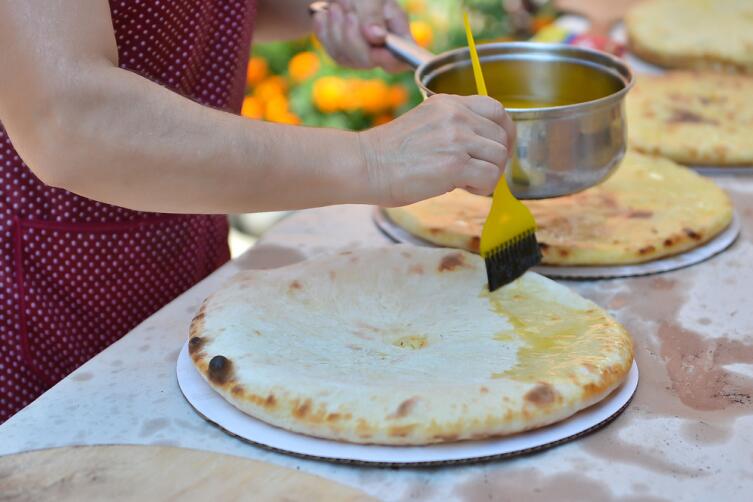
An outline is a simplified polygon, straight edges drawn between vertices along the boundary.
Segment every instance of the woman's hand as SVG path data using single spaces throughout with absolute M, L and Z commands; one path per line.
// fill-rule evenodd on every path
M 378 66 L 390 71 L 398 71 L 405 68 L 404 64 L 395 58 L 384 46 L 385 38 L 388 31 L 405 37 L 410 37 L 409 21 L 406 14 L 394 0 L 332 0 L 327 10 L 316 14 L 314 18 L 314 26 L 317 36 L 334 60 L 342 65 L 357 68 L 370 68 Z
M 515 140 L 515 126 L 501 104 L 494 99 L 480 96 L 467 96 L 437 95 L 429 98 L 418 107 L 388 124 L 360 133 L 361 145 L 370 186 L 376 203 L 385 206 L 397 206 L 409 204 L 461 188 L 482 196 L 492 193 L 501 175 Z

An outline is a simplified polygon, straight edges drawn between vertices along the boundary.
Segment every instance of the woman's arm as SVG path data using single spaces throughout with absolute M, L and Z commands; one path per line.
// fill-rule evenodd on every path
M 257 122 L 202 106 L 117 66 L 117 52 L 107 0 L 5 0 L 0 3 L 0 118 L 14 145 L 27 164 L 45 182 L 103 202 L 140 210 L 182 213 L 224 213 L 303 208 L 342 203 L 375 203 L 391 205 L 409 202 L 462 186 L 489 192 L 500 173 L 497 166 L 503 165 L 511 123 L 497 103 L 481 98 L 438 98 L 386 126 L 362 133 L 298 127 Z
M 300 207 L 361 200 L 369 197 L 357 134 L 333 130 L 300 128 L 252 121 L 200 105 L 117 66 L 117 53 L 108 4 L 106 0 L 65 0 L 38 2 L 11 0 L 0 3 L 0 66 L 4 76 L 0 91 L 0 117 L 20 155 L 43 181 L 97 200 L 141 210 L 177 212 L 229 212 Z

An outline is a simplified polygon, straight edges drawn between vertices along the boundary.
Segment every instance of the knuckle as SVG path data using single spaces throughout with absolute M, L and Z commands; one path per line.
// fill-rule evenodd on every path
M 499 145 L 495 153 L 495 158 L 497 165 L 501 165 L 502 164 L 506 161 L 508 154 L 507 148 L 503 145 Z
M 506 113 L 504 108 L 502 104 L 498 101 L 491 98 L 486 98 L 485 105 L 484 105 L 490 118 L 491 118 L 496 122 L 501 122 L 504 118 Z
M 463 132 L 461 130 L 457 125 L 454 125 L 448 129 L 447 136 L 448 141 L 454 144 L 460 144 L 464 138 Z
M 468 160 L 468 155 L 463 149 L 459 148 L 453 148 L 447 152 L 447 158 L 450 165 L 455 169 L 461 169 Z

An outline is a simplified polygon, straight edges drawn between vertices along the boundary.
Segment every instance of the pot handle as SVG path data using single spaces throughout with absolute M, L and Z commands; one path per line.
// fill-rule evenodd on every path
M 419 46 L 411 39 L 390 33 L 388 33 L 385 40 L 385 47 L 397 58 L 403 61 L 415 69 L 421 65 L 429 61 L 435 57 L 433 53 Z M 327 10 L 329 6 L 329 1 L 317 1 L 309 4 L 309 13 L 313 15 Z

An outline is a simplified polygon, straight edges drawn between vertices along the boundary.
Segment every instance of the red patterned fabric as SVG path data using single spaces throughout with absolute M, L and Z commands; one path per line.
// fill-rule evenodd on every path
M 134 328 L 137 324 L 217 268 L 229 258 L 226 216 L 168 215 L 133 211 L 89 200 L 66 191 L 45 186 L 20 159 L 0 123 L 0 424 L 74 369 Z M 184 0 L 178 3 L 155 0 L 110 0 L 110 4 L 121 67 L 137 73 L 203 104 L 236 113 L 241 109 L 256 0 Z

